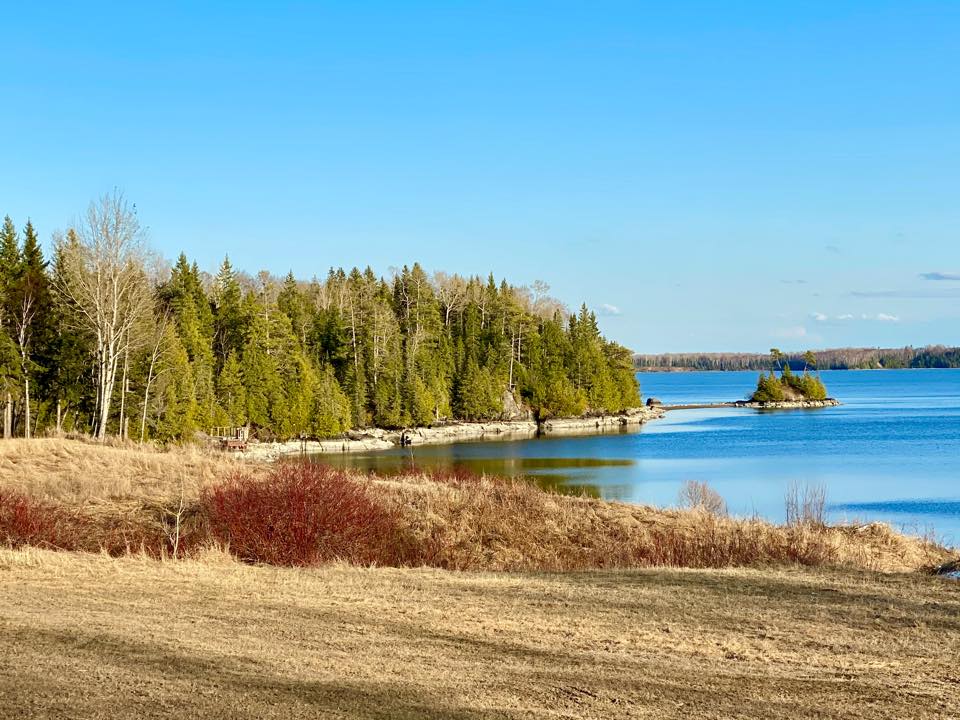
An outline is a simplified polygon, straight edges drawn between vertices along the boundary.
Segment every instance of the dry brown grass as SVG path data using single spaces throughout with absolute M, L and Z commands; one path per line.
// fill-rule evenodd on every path
M 728 518 L 700 510 L 671 510 L 546 493 L 526 482 L 489 478 L 441 483 L 422 475 L 381 481 L 391 490 L 390 497 L 404 509 L 403 515 L 416 544 L 428 550 L 428 564 L 452 569 L 518 571 L 665 566 L 690 567 L 764 566 L 788 563 L 850 567 L 889 572 L 913 571 L 939 564 L 952 554 L 925 540 L 904 536 L 881 524 L 834 527 L 803 523 L 782 527 L 757 519 Z
M 55 438 L 11 439 L 0 442 L 0 482 L 5 487 L 18 490 L 38 499 L 50 500 L 73 506 L 111 503 L 119 505 L 170 499 L 178 496 L 182 484 L 188 496 L 196 497 L 203 487 L 224 477 L 239 466 L 236 458 L 219 452 L 205 451 L 195 447 L 159 449 L 149 445 L 105 445 L 77 439 Z
M 457 476 L 435 478 L 422 475 L 386 478 L 355 476 L 377 499 L 397 512 L 408 548 L 404 562 L 460 570 L 542 571 L 661 566 L 690 567 L 764 566 L 782 564 L 823 565 L 895 572 L 912 571 L 939 564 L 952 557 L 941 547 L 894 532 L 884 525 L 833 527 L 801 521 L 782 527 L 755 519 L 728 518 L 701 510 L 667 510 L 546 493 L 523 481 Z M 164 451 L 127 447 L 105 447 L 71 439 L 0 442 L 0 490 L 16 490 L 41 502 L 54 503 L 76 515 L 84 537 L 66 548 L 97 549 L 99 531 L 110 541 L 100 544 L 114 554 L 144 548 L 156 555 L 173 551 L 172 519 L 179 513 L 184 519 L 181 552 L 206 545 L 208 540 L 201 500 L 203 490 L 236 474 L 239 468 L 251 477 L 270 472 L 265 465 L 240 464 L 232 457 L 189 449 Z
M 810 569 L 657 570 L 515 575 L 333 566 L 310 570 L 244 566 L 223 556 L 168 562 L 27 550 L 0 552 L 0 606 L 4 607 L 0 647 L 0 717 L 9 718 L 638 718 L 959 718 L 960 585 L 936 578 Z

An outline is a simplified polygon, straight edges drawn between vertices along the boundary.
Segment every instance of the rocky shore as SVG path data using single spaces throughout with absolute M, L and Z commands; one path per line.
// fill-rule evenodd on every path
M 744 407 L 763 410 L 776 409 L 806 409 L 839 406 L 840 402 L 832 398 L 827 398 L 823 400 L 796 400 L 773 402 L 737 401 L 733 406 L 740 407 Z
M 243 457 L 260 460 L 272 460 L 291 455 L 369 452 L 400 447 L 473 441 L 532 438 L 540 435 L 597 434 L 644 423 L 664 416 L 664 410 L 659 407 L 643 407 L 630 409 L 620 414 L 565 418 L 556 418 L 538 422 L 531 420 L 515 420 L 453 423 L 444 425 L 396 430 L 373 429 L 352 431 L 342 438 L 322 440 L 296 440 L 284 442 L 250 442 Z

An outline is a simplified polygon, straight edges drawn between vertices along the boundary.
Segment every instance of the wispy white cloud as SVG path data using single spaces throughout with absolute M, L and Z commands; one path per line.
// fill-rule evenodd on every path
M 820 312 L 814 312 L 809 316 L 817 322 L 841 321 L 840 322 L 853 320 L 857 317 L 850 313 L 844 313 L 832 317 Z M 859 316 L 860 320 L 867 321 L 898 322 L 900 320 L 899 316 L 886 313 L 879 313 L 875 315 L 864 313 Z
M 597 309 L 598 314 L 605 316 L 618 316 L 622 314 L 620 308 L 614 305 L 605 303 L 600 305 Z
M 960 273 L 952 272 L 946 272 L 934 271 L 930 272 L 920 273 L 919 277 L 926 280 L 935 281 L 960 281 Z

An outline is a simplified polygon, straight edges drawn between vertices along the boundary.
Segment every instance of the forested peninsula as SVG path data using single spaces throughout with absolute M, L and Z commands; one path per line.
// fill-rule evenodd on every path
M 46 259 L 36 230 L 29 221 L 21 229 L 7 216 L 0 234 L 0 370 L 6 402 L 5 432 L 28 437 L 49 430 L 171 441 L 188 440 L 217 426 L 249 427 L 259 439 L 324 438 L 362 427 L 394 428 L 525 416 L 534 419 L 620 411 L 640 404 L 630 351 L 600 335 L 595 315 L 584 306 L 571 314 L 537 282 L 533 289 L 494 279 L 425 272 L 416 262 L 384 279 L 369 269 L 332 269 L 321 279 L 277 278 L 263 271 L 253 277 L 235 269 L 226 257 L 215 274 L 205 273 L 183 253 L 171 267 L 148 248 L 133 205 L 115 193 L 92 203 L 80 222 L 54 237 L 52 257 Z

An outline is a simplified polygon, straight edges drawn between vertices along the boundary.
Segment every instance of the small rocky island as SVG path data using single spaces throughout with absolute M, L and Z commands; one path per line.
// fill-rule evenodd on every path
M 739 406 L 767 409 L 794 408 L 813 408 L 839 405 L 838 401 L 828 396 L 826 388 L 820 377 L 809 372 L 812 369 L 816 370 L 816 359 L 813 353 L 809 351 L 804 356 L 804 366 L 801 373 L 796 373 L 792 370 L 783 353 L 774 347 L 771 351 L 771 356 L 774 367 L 768 374 L 761 373 L 755 390 L 747 400 L 734 403 Z

